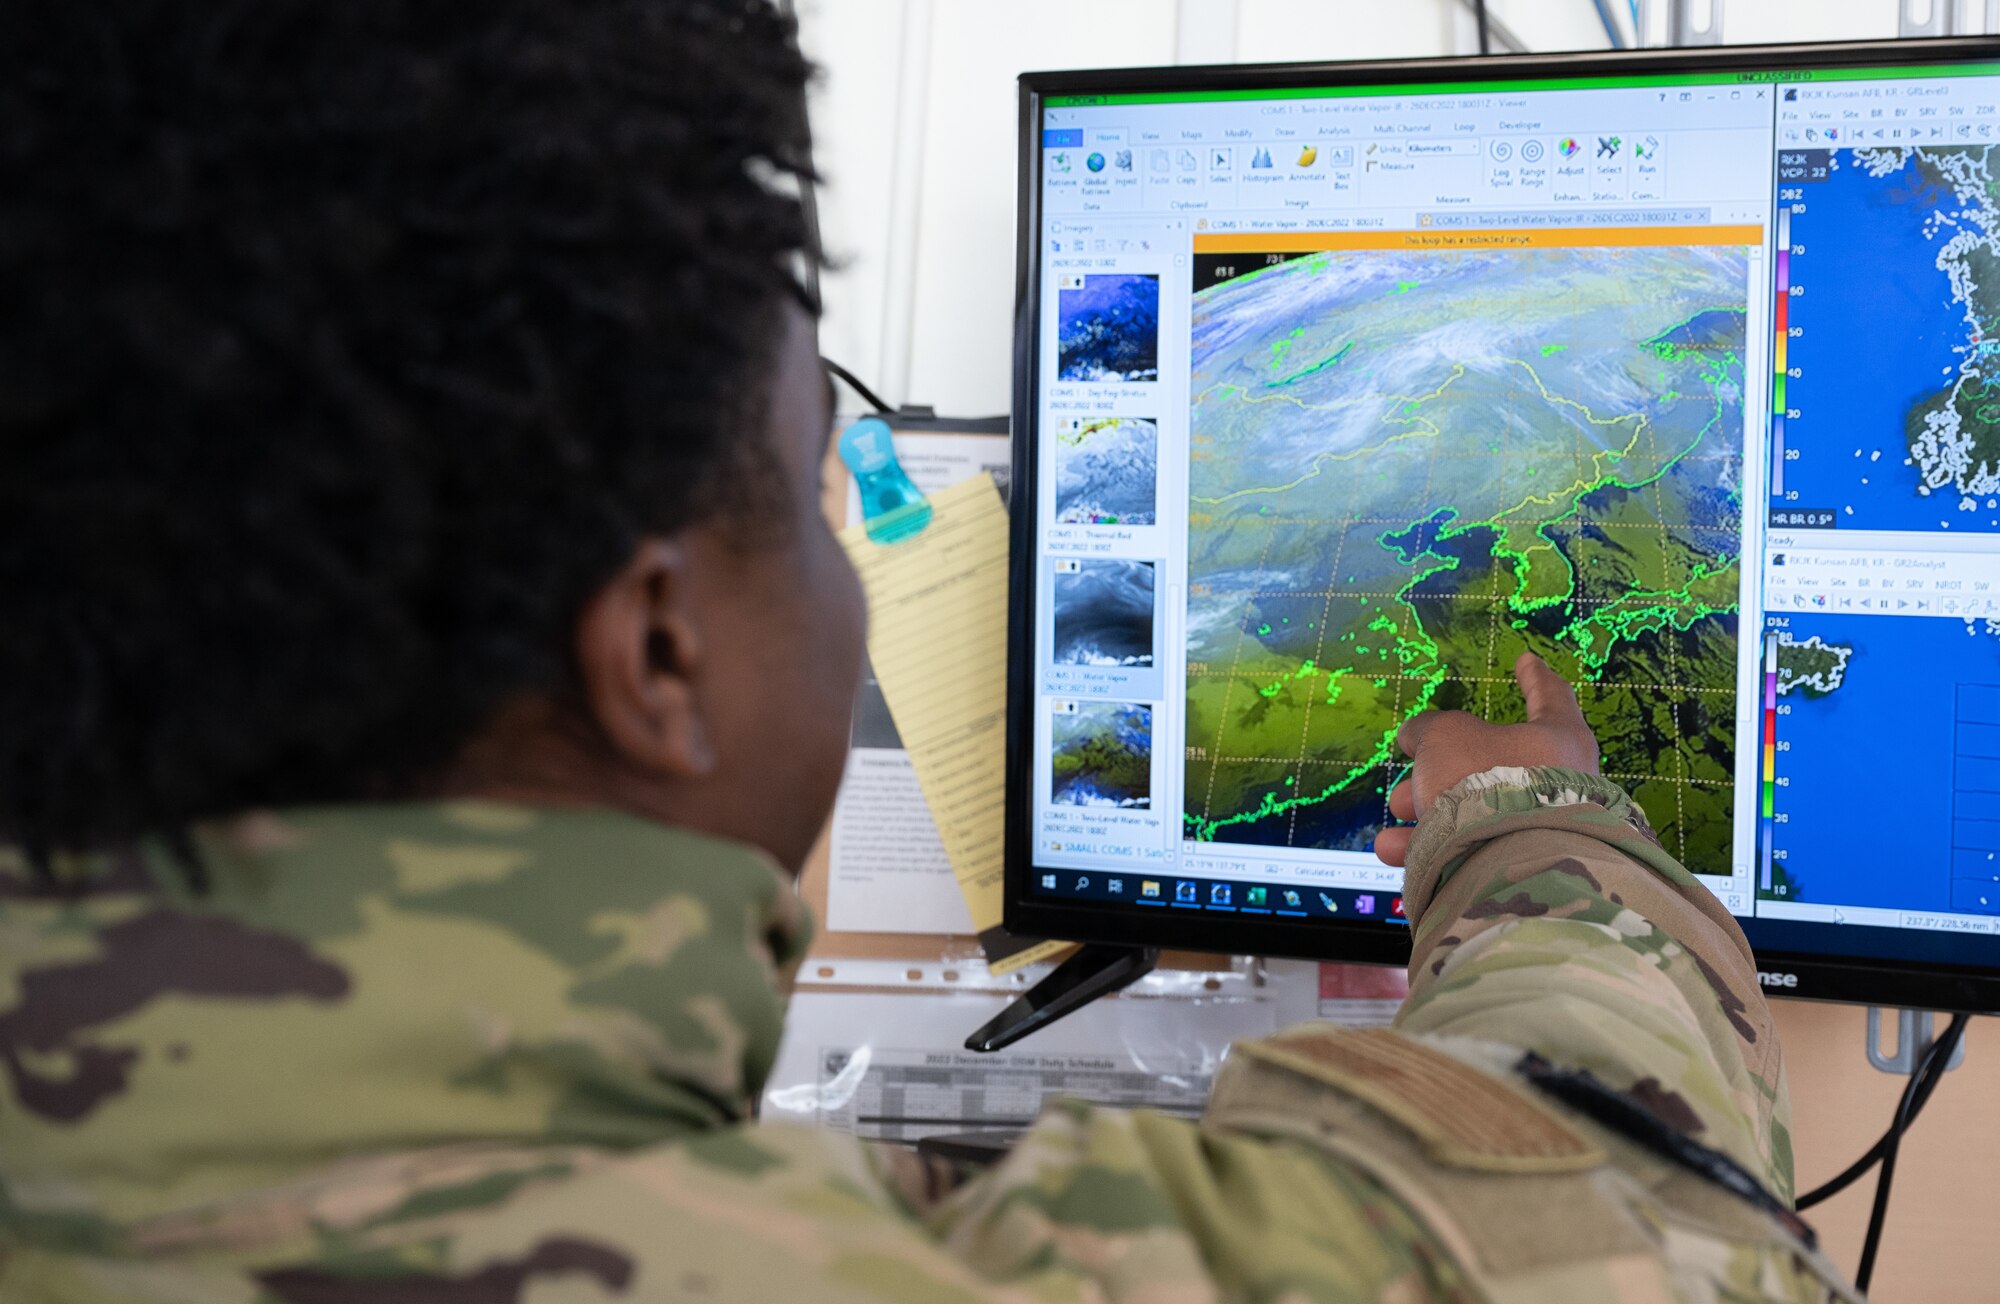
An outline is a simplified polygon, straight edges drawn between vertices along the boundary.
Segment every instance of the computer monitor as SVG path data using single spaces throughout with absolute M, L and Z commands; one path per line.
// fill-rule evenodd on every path
M 1025 934 L 1300 957 L 1393 960 L 1408 952 L 1397 871 L 1370 854 L 1402 766 L 1395 731 L 1426 707 L 1521 718 L 1509 666 L 1533 649 L 1573 682 L 1602 745 L 1603 769 L 1642 804 L 1663 841 L 1744 923 L 1769 986 L 1788 994 L 1957 1009 L 2000 1010 L 2000 43 L 1959 41 L 1421 62 L 1047 73 L 1023 77 L 1006 921 Z

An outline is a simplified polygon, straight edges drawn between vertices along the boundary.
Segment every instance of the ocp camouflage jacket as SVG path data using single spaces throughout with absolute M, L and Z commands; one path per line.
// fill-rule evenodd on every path
M 1392 1034 L 1310 1026 L 1236 1048 L 1201 1123 L 1059 1101 L 1001 1165 L 957 1185 L 909 1158 L 829 1132 L 750 1121 L 782 1027 L 781 976 L 806 932 L 793 891 L 757 853 L 617 814 L 468 804 L 350 806 L 251 815 L 198 831 L 206 890 L 195 890 L 164 845 L 58 864 L 52 887 L 0 852 L 0 1293 L 6 1304 L 550 1304 L 589 1301 L 823 1302 L 1520 1300 L 1549 1302 L 1848 1298 L 1797 1227 L 1534 1090 L 1514 1070 L 1525 1051 L 1593 1077 L 1790 1200 L 1791 1174 L 1782 1061 L 1742 933 L 1712 896 L 1662 850 L 1631 800 L 1606 780 L 1563 771 L 1490 771 L 1447 794 L 1420 827 L 1404 892 L 1415 938 L 1411 996 Z

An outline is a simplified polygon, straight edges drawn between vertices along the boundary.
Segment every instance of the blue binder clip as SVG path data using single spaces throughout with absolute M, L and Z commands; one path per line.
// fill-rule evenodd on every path
M 878 417 L 863 417 L 842 432 L 838 442 L 840 456 L 855 477 L 867 536 L 876 543 L 889 544 L 915 536 L 928 526 L 933 514 L 931 505 L 897 461 L 890 426 Z

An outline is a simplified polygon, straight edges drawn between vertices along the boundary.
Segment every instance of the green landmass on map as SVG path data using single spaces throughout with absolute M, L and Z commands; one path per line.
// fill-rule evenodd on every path
M 1778 692 L 1783 695 L 1801 691 L 1808 699 L 1820 698 L 1838 690 L 1843 683 L 1853 651 L 1852 645 L 1825 642 L 1819 635 L 1797 642 L 1787 634 L 1778 640 L 1776 667 Z
M 1697 870 L 1729 872 L 1747 251 L 1737 246 L 1314 254 L 1203 290 L 1194 305 L 1185 829 L 1196 840 L 1365 849 L 1386 819 L 1385 792 L 1402 771 L 1394 733 L 1423 708 L 1469 709 L 1501 722 L 1522 717 L 1509 672 L 1520 651 L 1535 650 L 1572 680 L 1601 739 L 1604 767 L 1641 801 L 1668 846 Z

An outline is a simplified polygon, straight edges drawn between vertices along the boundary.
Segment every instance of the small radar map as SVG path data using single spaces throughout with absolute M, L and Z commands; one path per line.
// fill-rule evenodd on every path
M 1657 244 L 1337 250 L 1205 262 L 1193 310 L 1185 835 L 1195 840 L 1364 851 L 1387 820 L 1386 793 L 1405 768 L 1394 738 L 1403 721 L 1426 708 L 1467 709 L 1499 721 L 1522 718 L 1510 668 L 1521 651 L 1536 651 L 1573 682 L 1603 746 L 1603 767 L 1639 799 L 1668 847 L 1696 872 L 1730 872 L 1748 250 L 1741 245 Z
M 1836 529 L 1992 536 L 2000 526 L 2000 146 L 1943 144 L 1801 151 L 1803 182 L 1780 197 L 1790 205 L 1793 348 L 1784 485 L 1788 501 L 1831 513 Z M 1896 783 L 1913 791 L 1950 794 L 1950 821 L 1791 819 L 1775 829 L 1780 858 L 1761 897 L 1868 907 L 2000 915 L 2000 621 L 1970 603 L 1961 618 L 1884 619 L 1813 611 L 1790 614 L 1778 632 L 1778 771 L 1777 814 L 1835 810 L 1876 779 L 1881 757 L 1896 757 Z M 1889 341 L 1894 347 L 1852 348 L 1855 339 Z
M 1792 455 L 1783 472 L 1789 499 L 1801 506 L 1833 510 L 1839 528 L 1927 531 L 2000 531 L 2000 200 L 1994 171 L 2000 146 L 1937 146 L 1808 151 L 1813 180 L 1800 186 L 1791 222 L 1793 283 L 1805 291 L 1789 306 L 1800 335 L 1791 348 L 1802 374 L 1793 381 Z M 1857 337 L 1894 341 L 1894 348 L 1851 349 L 1842 344 Z

